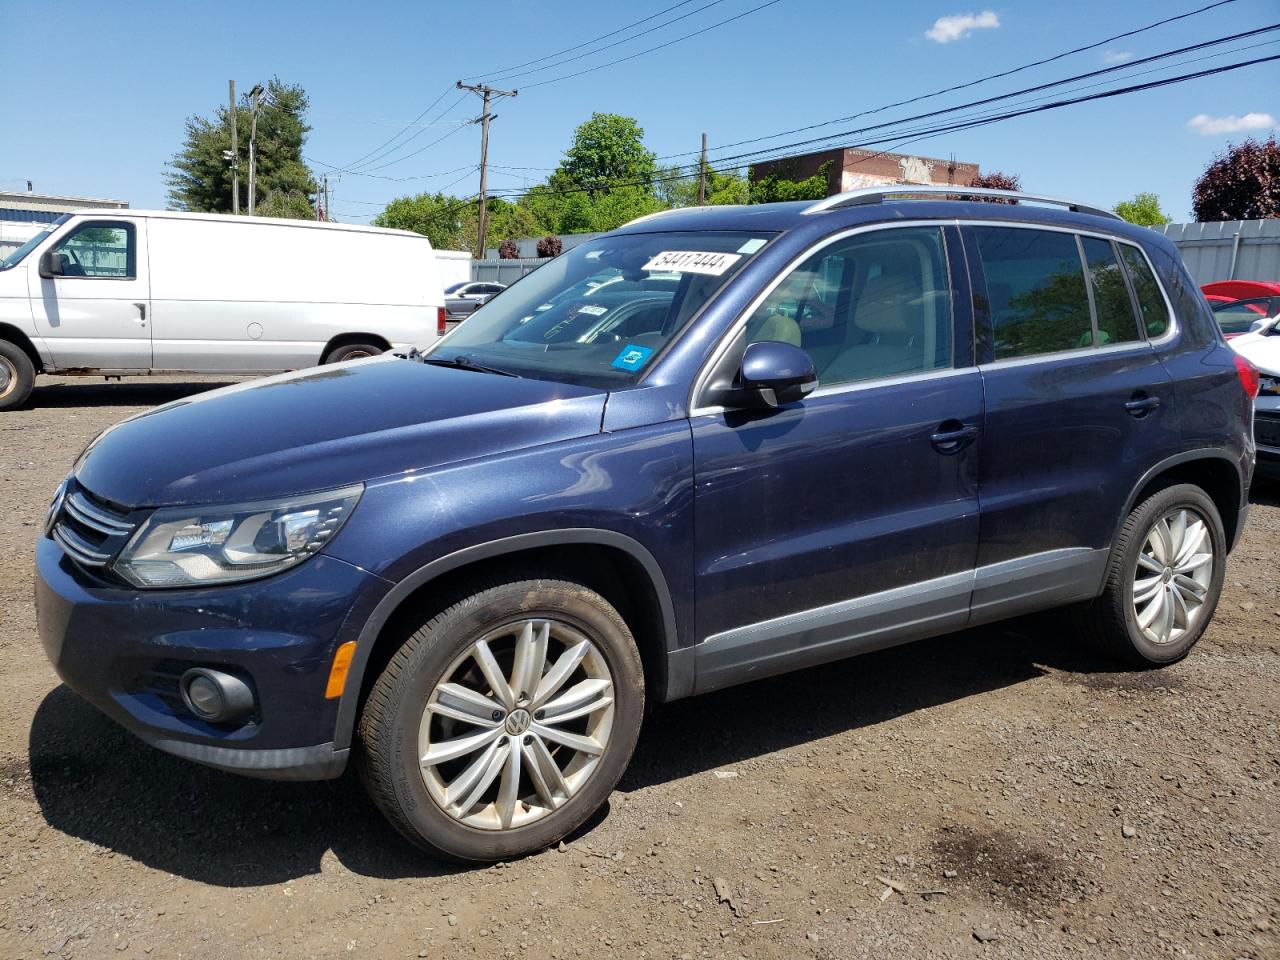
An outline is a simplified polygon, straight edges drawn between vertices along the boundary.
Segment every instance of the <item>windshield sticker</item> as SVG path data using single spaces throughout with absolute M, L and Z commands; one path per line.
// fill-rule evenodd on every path
M 740 254 L 690 251 L 668 251 L 658 253 L 641 268 L 647 272 L 667 272 L 697 274 L 716 276 L 722 275 L 742 258 Z
M 761 238 L 754 238 L 747 241 L 738 249 L 738 253 L 748 255 L 755 253 L 765 245 L 766 240 Z
M 601 316 L 608 312 L 609 308 L 605 306 L 588 304 L 578 307 L 577 314 L 585 314 L 593 316 Z
M 618 355 L 611 364 L 612 368 L 633 372 L 639 370 L 654 352 L 652 348 L 631 344 L 627 344 Z

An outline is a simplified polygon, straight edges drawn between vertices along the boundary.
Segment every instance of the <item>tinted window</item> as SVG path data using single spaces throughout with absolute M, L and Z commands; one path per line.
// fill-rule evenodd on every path
M 1129 273 L 1130 280 L 1137 298 L 1148 337 L 1155 338 L 1165 333 L 1169 326 L 1168 310 L 1155 277 L 1141 252 L 1135 248 L 1126 244 L 1120 244 L 1121 251 Z
M 1093 332 L 1083 270 L 1074 234 L 1018 228 L 977 227 L 972 230 L 977 239 L 987 283 L 995 359 L 1022 357 L 1093 346 Z
M 1082 241 L 1096 310 L 1099 346 L 1140 340 L 1140 334 L 1124 275 L 1111 241 L 1083 236 Z
M 64 277 L 125 278 L 133 276 L 134 253 L 132 240 L 134 231 L 129 225 L 92 223 L 79 227 L 55 248 L 55 252 L 61 253 L 65 258 Z
M 907 228 L 860 234 L 828 246 L 801 264 L 778 285 L 747 321 L 748 341 L 775 340 L 800 346 L 812 356 L 821 386 L 922 372 L 952 365 L 950 285 L 941 230 L 934 228 Z

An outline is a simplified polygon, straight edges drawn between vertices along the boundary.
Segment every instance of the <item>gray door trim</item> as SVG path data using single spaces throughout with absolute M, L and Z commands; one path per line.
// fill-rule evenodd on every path
M 1048 551 L 853 598 L 742 626 L 710 636 L 695 646 L 695 694 L 962 629 L 969 626 L 1095 597 L 1100 592 L 1109 550 L 1080 547 Z

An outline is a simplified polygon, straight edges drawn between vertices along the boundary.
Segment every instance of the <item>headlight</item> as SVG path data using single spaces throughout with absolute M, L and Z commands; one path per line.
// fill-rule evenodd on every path
M 1280 395 L 1280 377 L 1264 375 L 1260 377 L 1259 386 L 1259 396 L 1271 396 Z
M 180 587 L 231 582 L 267 576 L 294 566 L 319 551 L 334 536 L 352 512 L 363 490 L 361 484 L 338 490 L 281 500 L 202 508 L 168 508 L 157 510 L 136 532 L 113 565 L 116 572 L 138 587 Z

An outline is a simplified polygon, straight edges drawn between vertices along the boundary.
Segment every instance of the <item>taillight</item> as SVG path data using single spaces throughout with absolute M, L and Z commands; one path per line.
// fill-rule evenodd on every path
M 437 332 L 438 336 L 443 336 L 446 331 L 446 308 L 442 306 L 438 308 L 437 319 Z
M 1251 399 L 1257 397 L 1260 387 L 1260 377 L 1258 369 L 1248 360 L 1244 356 L 1236 355 L 1234 360 L 1242 387 Z

